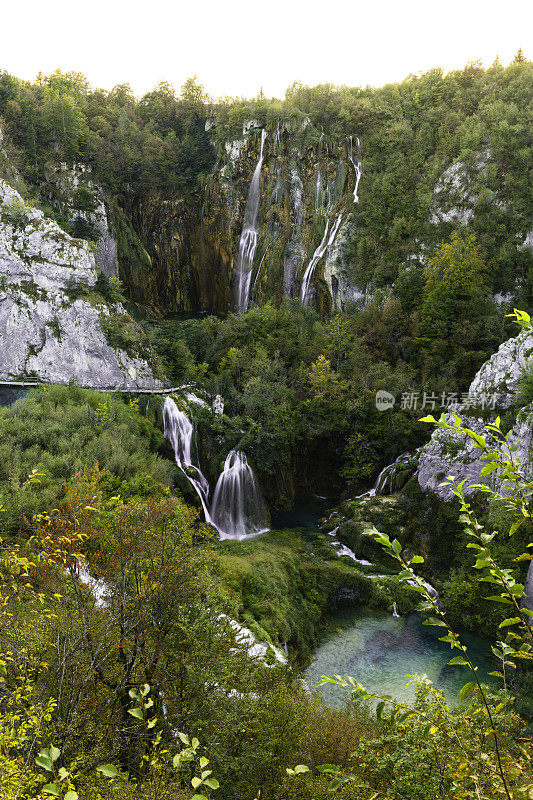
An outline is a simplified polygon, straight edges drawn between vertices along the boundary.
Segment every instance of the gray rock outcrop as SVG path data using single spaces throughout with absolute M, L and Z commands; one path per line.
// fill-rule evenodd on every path
M 92 180 L 90 168 L 83 164 L 75 164 L 71 169 L 64 162 L 49 173 L 47 184 L 49 188 L 51 200 L 74 226 L 81 221 L 92 229 L 95 240 L 94 260 L 97 266 L 109 277 L 118 277 L 118 250 L 116 241 L 111 232 L 111 227 L 102 189 Z
M 94 291 L 98 274 L 94 258 L 88 243 L 72 238 L 42 212 L 26 204 L 19 193 L 5 181 L 0 180 L 0 379 L 7 380 L 32 377 L 45 382 L 67 382 L 73 379 L 83 386 L 111 389 L 159 388 L 162 384 L 155 379 L 147 360 L 111 345 L 106 337 L 106 322 L 134 324 L 119 303 L 109 307 Z
M 452 475 L 459 481 L 466 479 L 468 483 L 483 483 L 490 486 L 493 476 L 479 477 L 484 462 L 480 460 L 481 451 L 471 439 L 452 433 L 445 429 L 436 429 L 429 443 L 422 448 L 417 474 L 419 485 L 423 491 L 431 491 L 446 501 L 452 497 L 448 488 L 440 485 L 446 476 Z M 469 396 L 475 404 L 494 407 L 494 415 L 510 408 L 515 400 L 520 380 L 528 371 L 533 350 L 533 334 L 529 331 L 523 331 L 516 337 L 502 344 L 497 352 L 478 371 L 469 389 Z M 533 403 L 519 411 L 509 439 L 518 446 L 514 456 L 518 458 L 525 474 L 529 474 L 531 467 L 530 451 L 533 434 Z M 467 407 L 458 407 L 457 412 L 466 426 L 490 439 L 486 434 L 483 420 L 469 415 Z M 465 486 L 465 495 L 475 491 Z

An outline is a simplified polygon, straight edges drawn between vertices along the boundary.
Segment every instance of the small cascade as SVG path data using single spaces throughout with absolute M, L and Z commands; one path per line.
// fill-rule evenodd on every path
M 353 148 L 353 137 L 351 135 L 349 139 L 348 157 L 354 168 L 355 174 L 355 184 L 353 193 L 354 203 L 359 203 L 358 192 L 358 188 L 362 172 L 362 164 L 360 156 L 360 145 L 359 140 L 356 136 L 357 148 L 357 154 L 354 159 Z
M 194 426 L 185 413 L 180 411 L 173 399 L 167 396 L 163 409 L 164 435 L 170 442 L 174 451 L 176 462 L 199 496 L 203 507 L 206 521 L 211 522 L 208 506 L 209 485 L 199 466 L 192 461 L 191 450 L 194 432 Z
M 326 223 L 325 231 L 322 240 L 314 253 L 304 274 L 301 290 L 301 301 L 303 305 L 307 307 L 311 303 L 313 289 L 312 282 L 316 268 L 319 262 L 324 255 L 327 249 L 331 247 L 336 237 L 342 218 L 342 214 L 339 214 L 334 224 L 328 238 L 329 224 L 329 219 Z
M 211 510 L 211 522 L 219 531 L 221 539 L 241 539 L 254 536 L 269 530 L 267 512 L 260 488 L 243 452 L 232 450 L 227 456 L 222 473 L 219 478 L 215 490 Z
M 393 610 L 392 614 L 393 618 L 398 619 L 401 617 L 397 611 L 397 607 L 395 602 L 393 602 Z
M 281 146 L 281 137 L 280 124 L 278 119 L 277 126 L 274 141 L 274 152 L 276 155 L 279 154 Z
M 412 458 L 412 453 L 406 452 L 398 456 L 394 462 L 385 466 L 381 471 L 371 489 L 353 499 L 361 499 L 367 497 L 373 497 L 387 493 L 392 494 L 394 490 L 394 479 L 399 469 L 406 466 L 408 461 Z
M 273 242 L 269 242 L 261 259 L 256 275 L 252 289 L 251 294 L 251 300 L 253 300 L 255 293 L 256 284 L 260 274 L 262 266 L 270 246 Z
M 305 256 L 302 241 L 302 227 L 304 211 L 303 200 L 303 196 L 304 190 L 302 181 L 297 169 L 297 165 L 293 164 L 290 171 L 291 227 L 291 236 L 285 252 L 283 286 L 285 298 L 291 297 L 296 273 Z
M 272 201 L 271 199 L 272 204 L 277 204 L 281 188 L 281 182 L 280 178 L 281 170 L 281 164 L 276 169 L 276 181 L 274 190 L 272 196 Z
M 260 156 L 251 181 L 246 204 L 242 231 L 239 242 L 235 271 L 236 295 L 236 308 L 239 314 L 245 313 L 248 308 L 251 279 L 255 252 L 257 246 L 258 234 L 257 230 L 260 196 L 260 177 L 263 158 L 264 143 L 268 132 L 262 129 Z
M 323 129 L 319 137 L 317 167 L 317 176 L 315 190 L 315 211 L 317 214 L 321 214 L 323 209 L 323 193 L 322 184 L 321 161 L 321 155 L 322 141 L 324 134 Z

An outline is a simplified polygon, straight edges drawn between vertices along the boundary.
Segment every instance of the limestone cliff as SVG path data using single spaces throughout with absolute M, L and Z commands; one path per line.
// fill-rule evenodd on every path
M 123 389 L 160 386 L 142 353 L 142 334 L 120 304 L 107 304 L 97 290 L 98 274 L 93 253 L 87 242 L 74 239 L 40 211 L 27 204 L 18 192 L 4 180 L 0 181 L 0 378 L 4 380 L 33 377 L 45 382 L 66 382 L 73 379 L 83 386 Z

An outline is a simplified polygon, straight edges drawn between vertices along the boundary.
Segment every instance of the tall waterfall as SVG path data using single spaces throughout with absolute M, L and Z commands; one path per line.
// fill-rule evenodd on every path
M 315 251 L 304 274 L 301 290 L 301 301 L 303 305 L 307 307 L 310 303 L 312 299 L 312 282 L 317 265 L 329 247 L 331 247 L 336 237 L 342 218 L 342 214 L 339 214 L 334 224 L 328 238 L 329 224 L 329 219 L 326 223 L 325 231 L 322 239 Z
M 240 539 L 250 536 L 255 536 L 268 530 L 268 515 L 261 491 L 244 453 L 232 450 L 226 458 L 223 471 L 218 480 L 213 497 L 211 507 L 209 507 L 209 485 L 198 464 L 193 462 L 191 452 L 194 434 L 194 426 L 186 414 L 178 408 L 173 399 L 167 397 L 163 408 L 164 435 L 170 442 L 173 448 L 177 464 L 196 491 L 201 500 L 206 522 L 212 525 L 218 530 L 221 539 Z
M 227 456 L 222 473 L 219 478 L 215 490 L 211 510 L 211 522 L 219 531 L 221 539 L 240 539 L 260 534 L 268 530 L 268 516 L 260 488 L 243 452 L 232 450 Z
M 180 411 L 172 398 L 166 397 L 163 412 L 164 430 L 164 435 L 170 442 L 173 448 L 177 465 L 181 470 L 199 495 L 207 522 L 211 522 L 208 506 L 209 485 L 199 466 L 193 463 L 191 453 L 194 431 L 194 426 L 185 413 Z
M 355 174 L 355 183 L 353 195 L 355 204 L 359 202 L 358 193 L 358 188 L 362 172 L 362 165 L 360 157 L 360 143 L 358 138 L 356 136 L 357 148 L 357 154 L 354 160 L 353 149 L 353 137 L 349 136 L 349 154 L 348 156 L 354 168 Z
M 319 138 L 317 166 L 317 176 L 315 190 L 315 211 L 317 214 L 322 213 L 323 203 L 322 173 L 321 170 L 321 158 L 322 140 L 325 133 L 322 131 Z
M 258 234 L 257 227 L 260 197 L 260 176 L 263 159 L 264 142 L 267 135 L 266 129 L 262 129 L 260 155 L 250 185 L 245 210 L 242 233 L 241 233 L 236 261 L 236 308 L 239 313 L 245 313 L 248 307 L 250 288 L 254 257 L 257 244 Z

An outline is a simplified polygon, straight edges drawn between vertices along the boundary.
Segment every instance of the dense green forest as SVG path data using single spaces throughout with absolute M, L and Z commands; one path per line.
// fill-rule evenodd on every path
M 438 69 L 379 89 L 292 84 L 283 99 L 211 99 L 193 78 L 178 93 L 166 82 L 138 99 L 127 85 L 96 91 L 80 73 L 40 75 L 32 84 L 0 71 L 0 177 L 71 236 L 97 246 L 96 210 L 103 207 L 116 249 L 116 275 L 99 271 L 95 287 L 68 287 L 69 300 L 110 307 L 103 324 L 107 345 L 152 362 L 178 409 L 194 425 L 196 458 L 213 490 L 230 451 L 245 451 L 268 506 L 272 529 L 257 538 L 224 541 L 202 515 L 192 462 L 182 464 L 164 433 L 164 396 L 83 389 L 77 382 L 37 387 L 0 412 L 0 797 L 10 800 L 192 800 L 326 800 L 447 800 L 533 797 L 530 611 L 523 604 L 530 560 L 532 483 L 517 467 L 512 436 L 531 420 L 532 380 L 529 367 L 502 411 L 471 402 L 467 420 L 439 418 L 445 396 L 464 397 L 477 371 L 520 326 L 532 335 L 526 312 L 532 297 L 533 249 L 524 242 L 533 227 L 533 65 L 520 54 L 509 67 L 472 65 L 447 74 Z M 440 631 L 455 666 L 465 670 L 465 687 L 453 703 L 423 676 L 413 677 L 414 704 L 373 696 L 349 680 L 346 706 L 333 708 L 305 677 L 319 643 L 336 629 L 335 610 L 356 605 L 395 620 L 420 609 Z M 293 197 L 285 186 L 284 210 L 275 212 L 273 175 L 301 168 L 301 186 L 314 185 L 323 136 L 339 164 L 337 182 L 348 184 L 342 153 L 350 136 L 361 140 L 363 176 L 357 205 L 344 185 L 333 207 L 349 221 L 343 245 L 347 272 L 362 296 L 335 308 L 323 271 L 316 278 L 316 301 L 304 308 L 296 290 L 283 294 L 278 272 L 259 271 L 275 251 Z M 420 450 L 433 432 L 428 422 L 450 434 L 445 455 L 458 455 L 470 439 L 498 480 L 466 499 L 459 489 L 449 503 L 420 487 L 416 473 Z M 229 279 L 249 183 L 259 155 L 260 128 L 270 136 L 253 301 L 245 314 L 231 313 Z M 463 629 L 485 637 L 494 681 L 483 685 L 462 643 Z M 306 263 L 323 235 L 325 215 L 312 202 L 302 206 Z M 320 504 L 319 524 L 291 523 L 287 514 L 308 498 Z M 24 211 L 12 204 L 0 222 L 15 243 L 24 236 Z M 366 494 L 382 470 L 400 457 L 387 490 Z M 379 389 L 397 400 L 386 414 L 375 405 Z M 242 142 L 242 172 L 230 154 Z M 470 216 L 452 213 L 467 197 Z M 421 402 L 425 392 L 438 400 L 436 409 Z M 345 550 L 335 552 L 330 534 L 337 535 Z M 75 176 L 67 191 L 58 176 Z M 394 649 L 394 637 L 384 638 L 383 650 Z

